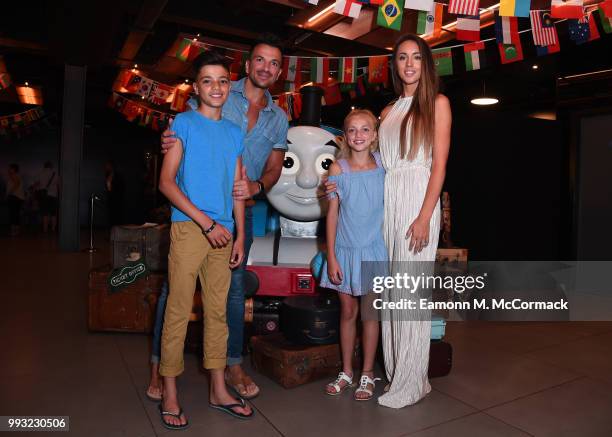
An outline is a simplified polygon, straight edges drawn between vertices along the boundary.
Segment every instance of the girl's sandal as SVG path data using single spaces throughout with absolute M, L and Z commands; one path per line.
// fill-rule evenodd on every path
M 345 390 L 353 386 L 353 379 L 343 372 L 340 372 L 338 376 L 334 382 L 327 384 L 327 387 L 330 387 L 334 389 L 334 392 L 331 392 L 326 389 L 326 393 L 331 396 L 335 396 L 341 394 Z M 347 383 L 341 386 L 340 383 L 343 381 Z
M 355 400 L 360 401 L 366 401 L 370 400 L 373 396 L 373 390 L 375 389 L 375 385 L 376 381 L 380 381 L 382 378 L 373 378 L 373 379 L 366 375 L 361 375 L 359 386 L 355 392 Z M 366 393 L 368 397 L 358 397 L 357 394 L 360 393 Z M 372 389 L 369 389 L 368 387 L 371 383 Z

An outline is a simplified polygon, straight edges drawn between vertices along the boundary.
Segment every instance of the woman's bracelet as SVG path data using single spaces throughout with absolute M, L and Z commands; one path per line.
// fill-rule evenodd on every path
M 211 226 L 207 229 L 202 232 L 206 235 L 213 231 L 216 225 L 217 224 L 215 220 L 213 220 Z

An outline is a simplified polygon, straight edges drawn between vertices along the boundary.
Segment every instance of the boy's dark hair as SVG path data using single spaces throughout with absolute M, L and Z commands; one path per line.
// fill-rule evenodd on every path
M 259 45 L 267 45 L 276 48 L 280 51 L 282 56 L 284 52 L 284 45 L 281 39 L 276 35 L 272 33 L 262 33 L 257 39 L 251 47 L 249 54 L 249 59 L 250 59 L 255 48 Z
M 19 165 L 15 163 L 11 163 L 9 166 L 9 168 L 13 170 L 15 173 L 19 173 Z
M 231 61 L 221 53 L 215 50 L 208 50 L 198 56 L 193 62 L 194 78 L 198 78 L 197 77 L 201 69 L 202 68 L 208 65 L 219 65 L 225 68 L 229 74 Z

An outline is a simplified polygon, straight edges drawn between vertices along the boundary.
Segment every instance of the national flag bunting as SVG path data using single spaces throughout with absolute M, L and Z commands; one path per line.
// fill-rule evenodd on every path
M 479 14 L 474 16 L 462 16 L 457 18 L 456 31 L 456 39 L 466 41 L 480 41 L 480 18 Z
M 558 39 L 556 28 L 554 23 L 548 11 L 538 10 L 532 10 L 530 13 L 530 18 L 534 43 L 537 46 L 549 46 L 557 43 Z
M 441 30 L 443 11 L 443 4 L 434 2 L 432 5 L 432 9 L 428 11 L 418 11 L 417 30 L 417 34 L 422 35 L 431 35 L 434 37 L 439 37 Z
M 544 56 L 549 54 L 556 53 L 560 51 L 560 46 L 558 40 L 555 44 L 547 46 L 541 46 L 535 45 L 537 57 L 538 56 Z
M 554 18 L 569 18 L 580 19 L 584 15 L 583 8 L 583 0 L 551 0 L 551 16 Z
M 153 85 L 154 81 L 150 79 L 143 77 L 142 76 L 140 83 L 136 93 L 145 99 L 149 97 L 149 94 Z
M 484 57 L 484 53 L 480 53 L 485 49 L 485 43 L 481 41 L 476 43 L 468 44 L 464 45 L 464 53 L 465 57 L 466 71 L 471 71 L 478 70 L 485 66 Z
M 342 57 L 339 62 L 339 72 L 338 76 L 339 82 L 344 83 L 354 83 L 356 79 L 356 58 L 352 57 Z
M 327 58 L 316 57 L 310 59 L 310 75 L 311 81 L 317 84 L 321 84 L 326 85 L 329 79 L 329 59 Z
M 161 83 L 155 82 L 150 92 L 148 100 L 156 105 L 160 105 L 165 104 L 167 100 L 174 91 L 174 87 L 169 86 Z
M 319 0 L 307 0 L 308 3 L 314 5 L 318 5 Z
M 334 11 L 335 13 L 351 17 L 352 18 L 356 18 L 359 16 L 361 8 L 361 3 L 355 0 L 337 0 L 334 7 Z
M 527 17 L 529 16 L 531 0 L 500 0 L 499 15 L 502 16 L 506 16 Z
M 377 18 L 377 24 L 384 27 L 399 31 L 401 28 L 403 16 L 403 10 L 404 0 L 385 0 L 382 6 L 379 7 Z
M 10 77 L 8 73 L 0 73 L 0 90 L 7 88 L 11 85 L 11 81 Z
M 452 52 L 450 48 L 444 49 L 433 49 L 432 52 L 434 62 L 438 75 L 441 76 L 452 75 L 453 71 Z
M 612 33 L 612 18 L 606 16 L 605 13 L 600 6 L 598 10 L 598 13 L 602 27 L 605 33 L 610 34 L 608 33 Z
M 600 3 L 599 4 L 599 9 L 603 11 L 604 16 L 608 18 L 612 18 L 612 0 L 606 0 Z
M 283 74 L 286 81 L 290 82 L 294 82 L 301 83 L 301 58 L 294 56 L 284 57 L 283 64 Z
M 185 38 L 181 42 L 178 49 L 175 57 L 182 61 L 187 61 L 189 54 L 192 40 Z
M 327 85 L 323 87 L 323 100 L 325 105 L 334 105 L 342 102 L 342 97 L 338 83 L 335 81 L 330 81 Z
M 502 64 L 506 64 L 523 60 L 523 56 L 522 47 L 519 39 L 513 44 L 498 44 Z
M 478 10 L 479 6 L 479 0 L 449 0 L 448 12 L 452 14 L 463 15 L 477 15 L 479 14 Z
M 389 56 L 374 56 L 369 58 L 368 75 L 368 83 L 388 83 L 388 66 Z
M 582 44 L 589 41 L 590 33 L 588 19 L 581 18 L 583 19 L 568 19 L 568 26 L 570 39 L 577 44 Z
M 382 5 L 384 1 L 385 0 L 360 0 L 360 3 L 366 5 Z
M 588 15 L 588 20 L 590 36 L 588 41 L 592 41 L 600 38 L 600 36 L 595 19 L 593 13 L 593 11 L 589 11 L 587 15 Z
M 429 11 L 433 9 L 433 0 L 405 0 L 405 3 L 404 8 L 407 9 L 422 11 Z
M 501 44 L 513 44 L 519 39 L 518 28 L 518 19 L 515 17 L 502 17 L 498 15 L 496 16 L 495 27 L 496 41 Z

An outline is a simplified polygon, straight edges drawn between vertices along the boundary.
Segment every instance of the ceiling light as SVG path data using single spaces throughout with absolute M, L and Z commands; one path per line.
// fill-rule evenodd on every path
M 29 84 L 26 80 L 25 85 L 27 87 L 29 87 Z
M 477 105 L 484 106 L 497 104 L 500 101 L 496 98 L 491 96 L 487 96 L 486 89 L 486 84 L 483 80 L 483 92 L 481 96 L 479 97 L 473 98 L 471 101 L 472 104 Z
M 481 97 L 479 98 L 475 98 L 471 100 L 471 103 L 475 105 L 485 106 L 488 105 L 493 105 L 498 103 L 500 101 L 496 98 L 485 97 Z
M 325 15 L 333 9 L 335 5 L 335 3 L 333 3 L 307 20 L 308 23 L 312 22 L 320 18 L 324 15 Z
M 540 67 L 536 64 L 534 64 L 532 67 L 533 70 L 536 70 Z

